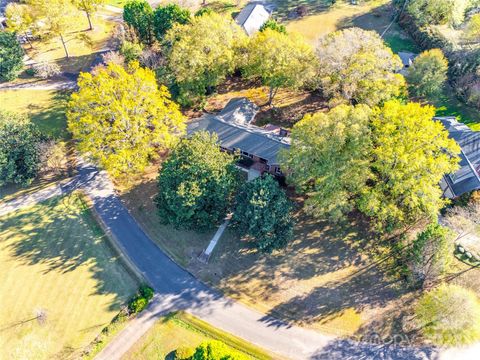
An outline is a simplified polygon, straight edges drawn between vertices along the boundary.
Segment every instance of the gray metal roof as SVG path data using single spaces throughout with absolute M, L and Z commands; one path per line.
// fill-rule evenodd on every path
M 414 60 L 417 56 L 417 54 L 409 52 L 398 52 L 398 56 L 399 56 L 404 66 L 407 66 L 405 67 L 411 66 Z
M 257 32 L 268 19 L 270 17 L 270 13 L 262 3 L 257 2 L 253 2 L 246 5 L 240 12 L 235 19 L 238 25 L 242 27 L 249 36 Z
M 190 135 L 198 131 L 206 131 L 210 133 L 216 133 L 219 139 L 220 144 L 225 148 L 232 150 L 237 149 L 267 160 L 269 165 L 278 165 L 277 155 L 281 149 L 288 149 L 290 146 L 288 138 L 278 136 L 269 131 L 256 126 L 250 125 L 248 121 L 240 123 L 235 121 L 233 114 L 241 118 L 245 117 L 238 114 L 244 110 L 250 115 L 250 110 L 256 106 L 247 100 L 237 101 L 240 99 L 233 99 L 233 105 L 229 102 L 223 111 L 216 115 L 211 115 L 207 114 L 200 118 L 194 120 L 187 125 L 187 134 Z M 233 107 L 236 103 L 237 107 Z M 250 120 L 252 122 L 253 116 Z
M 449 132 L 449 136 L 457 142 L 461 148 L 459 168 L 455 173 L 446 175 L 442 184 L 442 189 L 446 190 L 445 196 L 453 198 L 474 190 L 480 189 L 480 178 L 478 173 L 480 169 L 480 132 L 476 132 L 472 130 L 467 126 L 459 122 L 453 117 L 437 117 L 433 119 L 440 121 Z M 443 187 L 448 184 L 449 190 Z

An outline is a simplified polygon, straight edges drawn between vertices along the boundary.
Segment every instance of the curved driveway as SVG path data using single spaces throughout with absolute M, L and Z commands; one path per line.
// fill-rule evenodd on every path
M 150 308 L 123 331 L 98 355 L 99 359 L 118 359 L 142 336 L 160 315 L 177 310 L 183 310 L 213 325 L 281 356 L 292 359 L 433 359 L 479 359 L 479 353 L 473 349 L 469 349 L 464 352 L 456 350 L 440 354 L 436 349 L 392 346 L 366 343 L 359 343 L 348 340 L 339 339 L 310 330 L 287 324 L 228 299 L 205 285 L 171 260 L 142 230 L 119 200 L 107 175 L 93 167 L 84 164 L 80 166 L 77 182 L 69 185 L 76 188 L 81 187 L 88 193 L 99 216 L 109 229 L 123 251 L 154 288 L 157 293 Z

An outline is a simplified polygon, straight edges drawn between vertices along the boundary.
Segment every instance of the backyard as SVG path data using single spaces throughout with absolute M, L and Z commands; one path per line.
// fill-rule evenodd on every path
M 215 328 L 208 324 L 190 315 L 181 312 L 168 315 L 158 320 L 155 324 L 129 351 L 124 357 L 124 359 L 173 359 L 175 350 L 182 347 L 194 348 L 204 341 L 215 340 L 221 341 L 231 348 L 248 356 L 252 359 L 266 360 L 272 358 L 266 352 L 247 342 Z
M 138 287 L 138 282 L 126 269 L 117 255 L 110 247 L 107 239 L 94 219 L 88 207 L 79 194 L 53 199 L 29 208 L 17 211 L 0 218 L 0 292 L 2 296 L 0 311 L 0 345 L 7 359 L 40 359 L 63 358 L 79 354 L 112 319 Z

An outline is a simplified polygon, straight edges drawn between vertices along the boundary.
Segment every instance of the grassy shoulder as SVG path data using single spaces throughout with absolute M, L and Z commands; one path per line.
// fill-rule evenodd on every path
M 38 205 L 11 213 L 0 219 L 0 292 L 2 296 L 2 306 L 0 310 L 0 323 L 2 328 L 1 347 L 9 358 L 40 359 L 78 355 L 113 318 L 136 290 L 138 286 L 137 280 L 132 277 L 114 251 L 79 194 L 51 199 Z
M 195 317 L 183 312 L 173 313 L 157 321 L 155 325 L 134 345 L 126 355 L 124 359 L 157 359 L 170 358 L 179 347 L 185 347 L 194 348 L 204 341 L 213 340 L 217 340 L 224 343 L 228 346 L 254 359 L 264 360 L 273 358 L 267 352 L 239 338 L 224 332 Z

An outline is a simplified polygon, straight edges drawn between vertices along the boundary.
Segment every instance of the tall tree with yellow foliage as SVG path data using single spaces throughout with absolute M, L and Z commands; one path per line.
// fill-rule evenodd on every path
M 82 73 L 78 81 L 79 90 L 71 96 L 67 113 L 69 130 L 78 141 L 78 147 L 81 152 L 89 155 L 115 176 L 130 174 L 142 171 L 149 162 L 156 157 L 159 151 L 173 146 L 185 130 L 185 122 L 177 104 L 173 102 L 167 89 L 163 86 L 158 87 L 154 73 L 148 69 L 141 68 L 137 62 L 131 62 L 127 69 L 111 62 L 107 67 L 98 69 L 96 74 Z

